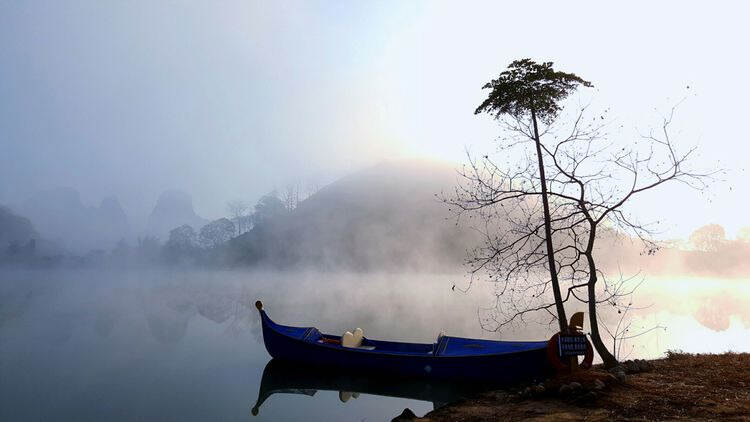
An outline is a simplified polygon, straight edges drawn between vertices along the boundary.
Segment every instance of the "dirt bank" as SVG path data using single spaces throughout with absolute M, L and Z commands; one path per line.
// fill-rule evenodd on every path
M 729 353 L 717 355 L 695 355 L 670 352 L 666 358 L 643 363 L 643 367 L 628 368 L 629 375 L 592 371 L 575 379 L 568 377 L 549 380 L 543 384 L 529 386 L 513 391 L 498 391 L 485 393 L 473 398 L 438 409 L 414 420 L 433 422 L 523 420 L 541 421 L 574 420 L 602 421 L 607 420 L 629 421 L 634 420 L 750 420 L 750 354 Z

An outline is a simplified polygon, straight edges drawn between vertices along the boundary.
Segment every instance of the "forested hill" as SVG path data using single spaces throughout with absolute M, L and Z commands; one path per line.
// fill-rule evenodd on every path
M 230 242 L 228 258 L 235 263 L 255 264 L 282 267 L 310 266 L 327 269 L 374 270 L 416 269 L 437 271 L 458 268 L 464 259 L 466 249 L 477 244 L 476 236 L 467 228 L 457 226 L 444 204 L 440 203 L 434 194 L 453 189 L 456 182 L 456 172 L 451 166 L 415 161 L 401 161 L 381 164 L 334 182 L 300 203 L 293 212 L 273 218 Z

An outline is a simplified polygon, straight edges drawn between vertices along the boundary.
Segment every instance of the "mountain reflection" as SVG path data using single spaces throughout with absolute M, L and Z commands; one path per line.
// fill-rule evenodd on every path
M 219 325 L 226 325 L 226 332 L 231 335 L 236 336 L 246 331 L 256 334 L 260 333 L 257 316 L 250 304 L 248 294 L 240 289 L 232 289 L 225 286 L 218 287 L 204 286 L 199 287 L 193 286 L 173 285 L 153 288 L 143 291 L 139 291 L 137 295 L 151 334 L 159 342 L 165 344 L 172 344 L 180 342 L 185 335 L 190 321 L 193 317 L 197 315 Z
M 160 342 L 164 344 L 178 343 L 185 335 L 189 321 L 197 312 L 197 307 L 187 295 L 185 289 L 179 288 L 161 288 L 153 290 L 147 294 L 140 294 L 141 303 L 151 334 Z
M 5 322 L 20 317 L 25 313 L 29 306 L 33 297 L 33 293 L 27 286 L 16 286 L 18 287 L 8 292 L 0 292 L 0 327 L 2 327 Z
M 432 402 L 434 409 L 465 397 L 497 386 L 491 386 L 432 380 L 390 377 L 379 375 L 355 375 L 331 368 L 308 367 L 271 358 L 264 368 L 256 403 L 251 410 L 252 415 L 258 415 L 264 402 L 274 394 L 293 394 L 313 396 L 319 391 L 333 391 L 339 393 L 339 400 L 344 403 L 364 394 Z

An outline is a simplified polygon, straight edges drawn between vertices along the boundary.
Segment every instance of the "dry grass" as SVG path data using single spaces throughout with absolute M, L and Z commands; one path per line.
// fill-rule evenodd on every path
M 670 352 L 667 358 L 652 362 L 656 365 L 654 371 L 633 376 L 623 385 L 617 387 L 609 394 L 603 396 L 600 405 L 613 410 L 619 418 L 645 418 L 651 420 L 658 420 L 682 418 L 703 419 L 721 419 L 750 420 L 750 354 L 729 353 L 717 355 L 698 355 Z
M 442 408 L 425 415 L 423 421 L 466 421 L 535 420 L 540 421 L 563 420 L 618 420 L 622 421 L 647 420 L 750 420 L 750 354 L 745 353 L 705 354 L 696 355 L 669 351 L 666 358 L 652 361 L 654 371 L 630 375 L 624 383 L 612 383 L 604 390 L 597 393 L 596 399 L 581 403 L 573 400 L 554 397 L 546 397 L 518 400 L 511 394 L 501 391 L 484 394 L 469 400 Z M 583 378 L 607 378 L 608 374 L 592 371 Z M 552 388 L 572 379 L 549 380 L 547 385 Z

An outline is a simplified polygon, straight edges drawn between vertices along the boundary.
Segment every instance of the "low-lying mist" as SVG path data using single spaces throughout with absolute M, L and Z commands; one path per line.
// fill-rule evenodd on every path
M 254 207 L 235 203 L 232 215 L 209 222 L 195 215 L 189 195 L 174 191 L 166 192 L 157 202 L 149 226 L 140 237 L 99 244 L 97 248 L 79 254 L 65 248 L 68 240 L 75 244 L 81 239 L 75 236 L 100 232 L 111 238 L 113 229 L 126 223 L 105 224 L 94 216 L 106 209 L 120 209 L 110 200 L 97 208 L 85 208 L 75 194 L 68 191 L 45 196 L 55 204 L 40 203 L 30 208 L 39 221 L 27 218 L 7 208 L 0 209 L 0 266 L 19 268 L 107 268 L 114 270 L 155 267 L 272 270 L 355 272 L 438 272 L 461 273 L 467 252 L 485 241 L 470 221 L 457 219 L 436 195 L 454 188 L 457 176 L 452 166 L 416 161 L 399 161 L 384 164 L 352 174 L 329 185 L 304 192 L 293 186 L 283 192 L 275 191 L 261 198 Z M 645 254 L 641 242 L 611 230 L 602 231 L 596 252 L 601 267 L 610 272 L 642 273 L 648 276 L 674 276 L 740 278 L 750 275 L 750 265 L 743 257 L 750 253 L 750 242 L 746 233 L 735 239 L 728 239 L 720 225 L 709 225 L 696 230 L 690 240 L 666 242 L 656 255 Z M 64 225 L 71 235 L 51 240 L 52 221 Z M 72 220 L 66 214 L 80 216 Z
M 556 326 L 545 318 L 531 319 L 496 332 L 482 330 L 478 318 L 478 310 L 492 303 L 493 287 L 492 283 L 476 283 L 465 293 L 451 287 L 465 279 L 462 274 L 418 273 L 341 273 L 302 271 L 158 270 L 116 272 L 95 270 L 23 270 L 2 272 L 3 282 L 0 286 L 0 330 L 6 334 L 19 329 L 41 330 L 51 338 L 38 337 L 39 342 L 65 342 L 76 333 L 89 331 L 105 337 L 117 332 L 123 334 L 136 328 L 160 344 L 178 343 L 188 334 L 190 325 L 201 321 L 221 328 L 223 335 L 235 336 L 250 332 L 256 341 L 260 338 L 255 300 L 261 299 L 270 315 L 280 322 L 292 325 L 315 325 L 322 330 L 336 334 L 360 326 L 369 337 L 431 343 L 440 331 L 459 336 L 527 340 L 548 338 Z M 750 313 L 743 305 L 750 297 L 750 291 L 742 280 L 721 281 L 691 278 L 658 278 L 642 286 L 633 299 L 638 306 L 631 316 L 635 319 L 633 334 L 654 325 L 666 327 L 629 342 L 648 349 L 636 353 L 642 356 L 657 356 L 669 347 L 684 347 L 681 342 L 700 335 L 750 329 Z M 602 319 L 608 324 L 616 324 L 620 315 L 603 307 Z M 748 348 L 740 342 L 743 336 L 735 339 L 739 344 L 713 344 L 717 348 L 728 347 Z M 572 305 L 571 311 L 585 307 Z

